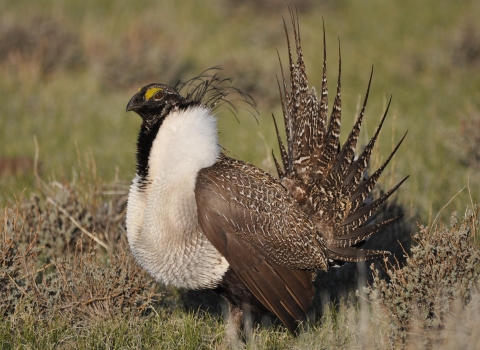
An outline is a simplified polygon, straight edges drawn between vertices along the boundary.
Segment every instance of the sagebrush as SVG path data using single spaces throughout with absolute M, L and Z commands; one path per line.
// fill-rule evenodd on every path
M 472 209 L 468 210 L 462 219 L 458 218 L 457 213 L 452 213 L 450 226 L 440 225 L 433 228 L 420 225 L 419 230 L 413 237 L 415 243 L 406 257 L 405 266 L 393 263 L 387 263 L 384 270 L 388 277 L 388 281 L 381 277 L 379 270 L 375 269 L 373 285 L 365 289 L 369 299 L 373 304 L 374 309 L 385 315 L 390 325 L 389 334 L 391 345 L 406 345 L 411 341 L 429 346 L 439 346 L 445 343 L 454 333 L 463 346 L 471 345 L 474 338 L 479 338 L 477 327 L 480 321 L 480 310 L 478 306 L 480 294 L 480 249 L 473 241 L 478 229 L 478 215 L 480 207 L 475 205 Z M 452 328 L 453 320 L 468 315 L 469 310 L 476 314 L 474 322 L 460 322 L 464 329 Z
M 155 289 L 155 283 L 135 261 L 129 250 L 123 232 L 124 220 L 123 216 L 125 200 L 124 196 L 107 196 L 100 194 L 86 201 L 83 197 L 85 188 L 57 184 L 53 186 L 46 186 L 45 192 L 34 196 L 29 200 L 21 200 L 13 209 L 5 209 L 0 217 L 2 224 L 0 230 L 2 244 L 0 250 L 0 317 L 13 317 L 23 309 L 33 307 L 40 318 L 61 316 L 73 322 L 81 322 L 94 318 L 110 317 L 127 312 L 136 315 L 143 314 L 160 296 Z

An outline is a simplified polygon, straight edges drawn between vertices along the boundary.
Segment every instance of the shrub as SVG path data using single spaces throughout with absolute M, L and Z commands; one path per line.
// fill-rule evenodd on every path
M 473 210 L 468 210 L 462 221 L 458 221 L 456 212 L 452 214 L 450 227 L 443 226 L 432 229 L 420 225 L 420 232 L 413 236 L 415 244 L 411 249 L 411 254 L 407 257 L 405 266 L 400 267 L 396 264 L 386 264 L 385 271 L 389 278 L 388 282 L 380 278 L 379 270 L 375 270 L 373 285 L 365 289 L 369 299 L 373 304 L 377 311 L 383 313 L 391 323 L 391 339 L 392 345 L 398 342 L 405 344 L 409 339 L 416 338 L 428 346 L 444 342 L 449 334 L 446 324 L 452 320 L 453 315 L 462 315 L 472 301 L 478 299 L 480 252 L 477 245 L 472 243 L 472 239 L 475 235 L 478 228 L 478 214 L 480 207 L 475 206 Z
M 68 28 L 64 22 L 58 19 L 43 15 L 33 15 L 21 21 L 15 19 L 12 21 L 8 16 L 3 16 L 0 26 L 0 63 L 15 67 L 24 64 L 34 65 L 42 75 L 49 74 L 60 69 L 68 69 L 75 68 L 83 64 L 84 59 L 83 50 L 78 34 Z
M 452 60 L 457 66 L 465 66 L 476 67 L 480 62 L 480 28 L 478 25 L 477 21 L 468 17 L 464 19 L 463 29 L 462 27 L 460 34 L 455 42 Z
M 452 146 L 451 146 L 456 155 L 468 166 L 476 169 L 480 168 L 480 111 L 473 109 L 471 109 L 467 115 L 460 118 L 460 128 L 459 133 L 454 134 Z
M 132 315 L 141 315 L 160 297 L 155 288 L 155 282 L 135 261 L 130 253 L 123 233 L 125 202 L 124 187 L 116 184 L 116 196 L 106 196 L 104 191 L 79 185 L 42 185 L 44 190 L 40 194 L 19 203 L 12 209 L 5 209 L 1 216 L 0 237 L 2 243 L 0 249 L 0 318 L 6 318 L 19 312 L 25 308 L 32 308 L 39 318 L 50 317 L 64 317 L 72 322 L 80 322 L 94 318 L 112 317 L 125 313 Z

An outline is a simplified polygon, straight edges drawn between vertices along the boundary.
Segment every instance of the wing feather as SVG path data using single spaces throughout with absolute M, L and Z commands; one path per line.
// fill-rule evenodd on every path
M 303 261 L 299 255 L 304 254 L 311 262 L 313 253 L 299 253 L 294 248 L 304 244 L 313 231 L 306 234 L 312 227 L 305 226 L 307 229 L 297 231 L 300 236 L 294 237 L 286 235 L 290 230 L 283 232 L 279 229 L 288 223 L 291 215 L 303 216 L 300 208 L 297 209 L 294 200 L 290 197 L 291 207 L 285 205 L 281 214 L 285 218 L 275 217 L 275 224 L 266 216 L 268 212 L 280 213 L 276 210 L 266 210 L 275 203 L 268 200 L 270 193 L 263 190 L 270 187 L 264 181 L 275 181 L 272 177 L 256 169 L 247 182 L 243 175 L 254 168 L 246 163 L 226 158 L 210 168 L 202 169 L 198 175 L 195 191 L 199 222 L 203 232 L 213 245 L 226 259 L 232 269 L 252 293 L 267 309 L 278 317 L 290 331 L 295 329 L 295 322 L 301 320 L 311 305 L 314 292 L 312 283 L 313 273 L 308 269 L 289 268 L 290 261 Z M 282 194 L 276 192 L 276 203 L 281 203 Z M 279 184 L 277 191 L 286 191 Z M 322 251 L 320 255 L 325 261 L 325 256 Z M 285 198 L 290 198 L 285 194 Z

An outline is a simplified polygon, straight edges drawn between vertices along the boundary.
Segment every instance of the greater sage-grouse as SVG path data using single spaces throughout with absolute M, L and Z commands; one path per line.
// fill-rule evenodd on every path
M 339 145 L 341 112 L 340 73 L 332 113 L 328 122 L 326 51 L 324 46 L 322 90 L 319 99 L 314 88 L 309 89 L 300 40 L 298 22 L 292 17 L 296 56 L 294 62 L 287 33 L 288 50 L 290 59 L 290 83 L 288 87 L 284 75 L 279 83 L 286 131 L 286 148 L 277 130 L 283 168 L 276 162 L 279 180 L 249 163 L 227 157 L 218 144 L 217 125 L 213 109 L 226 99 L 217 76 L 193 79 L 185 84 L 175 87 L 154 83 L 141 88 L 128 103 L 126 110 L 136 112 L 142 119 L 137 145 L 137 170 L 128 199 L 127 222 L 128 241 L 133 253 L 142 266 L 161 283 L 189 289 L 215 289 L 227 300 L 237 322 L 245 306 L 254 313 L 268 311 L 277 316 L 290 331 L 294 330 L 311 305 L 314 292 L 312 281 L 316 270 L 327 270 L 329 266 L 346 262 L 356 262 L 386 255 L 385 251 L 357 249 L 357 245 L 399 217 L 373 224 L 367 220 L 405 180 L 377 199 L 366 203 L 366 199 L 403 138 L 382 166 L 366 180 L 363 175 L 388 108 L 372 138 L 360 155 L 354 156 L 371 81 L 371 75 L 362 109 L 343 147 Z

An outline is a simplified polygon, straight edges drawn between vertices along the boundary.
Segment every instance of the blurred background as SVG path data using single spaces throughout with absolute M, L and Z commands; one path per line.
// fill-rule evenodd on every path
M 477 199 L 480 188 L 480 24 L 480 1 L 406 0 L 399 1 L 311 0 L 222 0 L 184 1 L 68 0 L 18 1 L 0 0 L 0 202 L 4 205 L 22 194 L 27 196 L 36 188 L 32 162 L 38 149 L 39 171 L 41 178 L 62 182 L 74 179 L 83 166 L 93 170 L 98 182 L 123 181 L 128 184 L 135 171 L 135 145 L 140 119 L 135 113 L 125 113 L 125 105 L 140 86 L 152 82 L 171 84 L 188 79 L 213 66 L 223 67 L 222 76 L 233 78 L 233 84 L 255 98 L 259 112 L 258 121 L 247 111 L 239 109 L 238 120 L 227 110 L 218 111 L 221 144 L 234 155 L 273 173 L 271 149 L 278 153 L 271 114 L 282 120 L 276 77 L 280 72 L 276 49 L 286 67 L 288 61 L 282 15 L 290 28 L 288 2 L 297 8 L 310 86 L 321 87 L 322 41 L 322 17 L 325 22 L 327 43 L 329 90 L 335 91 L 338 67 L 338 39 L 341 43 L 342 65 L 343 127 L 341 139 L 345 140 L 365 93 L 372 64 L 374 75 L 361 143 L 366 144 L 379 121 L 391 94 L 393 101 L 372 162 L 379 165 L 407 130 L 408 136 L 383 177 L 383 186 L 391 186 L 406 175 L 411 177 L 398 192 L 398 198 L 412 217 L 420 215 L 423 223 L 429 223 L 457 192 L 464 188 L 440 215 L 447 219 L 452 209 L 460 211 Z

